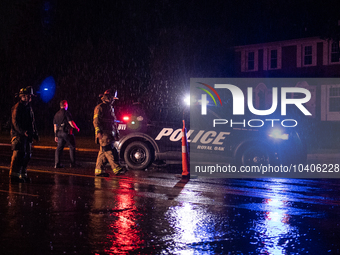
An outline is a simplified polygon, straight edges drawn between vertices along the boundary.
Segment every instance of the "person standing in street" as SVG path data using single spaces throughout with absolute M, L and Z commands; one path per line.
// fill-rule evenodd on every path
M 62 154 L 64 148 L 67 143 L 69 148 L 70 158 L 71 163 L 70 164 L 70 168 L 80 166 L 76 162 L 75 153 L 76 147 L 74 134 L 73 129 L 76 129 L 78 133 L 80 130 L 74 121 L 71 114 L 68 110 L 68 103 L 65 99 L 60 102 L 60 110 L 55 114 L 53 122 L 54 126 L 55 140 L 57 143 L 57 147 L 55 153 L 55 168 L 61 168 L 65 167 L 60 163 L 60 158 Z
M 33 92 L 33 88 L 29 85 L 28 87 L 20 89 L 18 96 L 20 98 L 19 102 L 12 107 L 11 114 L 11 147 L 13 152 L 12 155 L 10 168 L 9 175 L 12 182 L 20 182 L 22 183 L 31 181 L 27 174 L 27 166 L 32 155 L 32 147 L 33 139 L 37 141 L 39 140 L 39 138 L 36 126 L 33 110 L 31 106 L 32 96 L 35 96 Z
M 97 144 L 100 143 L 100 149 L 97 158 L 95 170 L 95 176 L 108 177 L 110 174 L 105 172 L 105 166 L 108 161 L 111 167 L 114 174 L 117 175 L 125 173 L 126 169 L 119 166 L 118 161 L 118 154 L 116 149 L 113 143 L 119 139 L 119 135 L 118 130 L 116 124 L 116 119 L 113 106 L 114 101 L 119 98 L 115 97 L 117 96 L 112 95 L 110 90 L 106 90 L 103 95 L 100 95 L 102 102 L 96 106 L 94 110 L 93 123 L 95 130 L 95 139 Z

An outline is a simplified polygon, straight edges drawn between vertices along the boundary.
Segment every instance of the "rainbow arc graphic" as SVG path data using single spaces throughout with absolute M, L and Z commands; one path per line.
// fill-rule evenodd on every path
M 196 83 L 198 83 L 205 86 L 211 90 L 217 97 L 222 107 L 222 102 L 220 97 L 216 90 L 211 86 L 207 84 L 199 82 Z M 208 90 L 204 88 L 199 87 L 195 87 L 202 90 L 205 92 L 211 97 L 215 104 L 216 107 L 217 105 L 217 103 L 212 93 Z

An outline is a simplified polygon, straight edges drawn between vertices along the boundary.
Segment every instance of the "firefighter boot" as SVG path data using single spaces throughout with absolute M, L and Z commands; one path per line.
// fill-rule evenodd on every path
M 116 175 L 121 175 L 126 173 L 127 171 L 128 170 L 124 167 L 118 166 L 117 167 L 113 169 L 113 173 Z

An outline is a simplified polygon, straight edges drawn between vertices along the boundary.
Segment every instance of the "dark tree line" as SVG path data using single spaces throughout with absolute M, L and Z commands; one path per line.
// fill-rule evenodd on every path
M 232 45 L 287 39 L 298 36 L 308 36 L 314 33 L 322 34 L 326 37 L 335 37 L 338 33 L 336 8 L 321 8 L 322 3 L 312 4 L 308 1 L 225 1 L 222 5 L 220 1 L 174 1 L 100 0 L 96 1 L 86 0 L 4 0 L 0 9 L 0 104 L 2 115 L 1 121 L 6 120 L 15 101 L 14 95 L 21 87 L 33 86 L 36 92 L 45 77 L 52 76 L 56 82 L 56 94 L 50 102 L 45 103 L 38 97 L 34 104 L 40 129 L 52 132 L 52 119 L 60 100 L 67 99 L 72 113 L 82 129 L 92 132 L 92 119 L 93 109 L 99 101 L 98 95 L 108 88 L 117 89 L 119 98 L 116 106 L 122 106 L 140 99 L 151 111 L 161 106 L 179 106 L 188 90 L 191 77 L 227 77 L 233 75 Z
M 152 110 L 159 106 L 179 104 L 182 100 L 183 93 L 188 91 L 190 77 L 222 74 L 221 65 L 223 61 L 223 53 L 217 50 L 225 43 L 219 36 L 221 32 L 218 28 L 210 29 L 208 25 L 192 27 L 180 21 L 183 14 L 175 11 L 176 7 L 166 1 L 152 4 L 147 2 L 133 1 L 47 1 L 38 0 L 8 2 L 2 15 L 6 21 L 3 27 L 5 32 L 2 38 L 0 83 L 1 91 L 1 107 L 5 120 L 15 100 L 14 95 L 22 87 L 30 85 L 37 91 L 42 81 L 49 76 L 55 77 L 56 85 L 56 94 L 50 102 L 45 103 L 37 97 L 34 104 L 37 109 L 37 120 L 45 130 L 51 129 L 53 115 L 58 109 L 58 102 L 62 99 L 68 99 L 71 111 L 81 125 L 91 130 L 93 109 L 98 102 L 98 95 L 109 88 L 118 90 L 119 100 L 118 105 L 127 104 L 140 99 Z M 215 58 L 214 53 L 220 58 Z

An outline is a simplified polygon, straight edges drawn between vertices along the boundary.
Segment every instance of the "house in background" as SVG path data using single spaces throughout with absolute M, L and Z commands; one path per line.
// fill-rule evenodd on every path
M 312 114 L 312 117 L 317 121 L 340 121 L 340 79 L 320 79 L 323 78 L 340 78 L 340 66 L 339 43 L 338 41 L 325 40 L 318 37 L 310 37 L 290 40 L 238 46 L 234 47 L 235 57 L 235 77 L 261 78 L 266 77 L 271 78 L 276 77 L 278 78 L 301 77 L 301 81 L 296 84 L 287 84 L 287 86 L 294 87 L 302 87 L 307 89 L 311 92 L 312 98 L 305 106 Z M 260 82 L 253 90 L 253 96 L 254 106 L 258 109 L 270 109 L 272 97 L 271 86 Z M 308 83 L 306 78 L 321 78 L 319 79 L 313 79 L 312 83 Z M 299 97 L 299 94 L 291 94 L 290 97 Z

